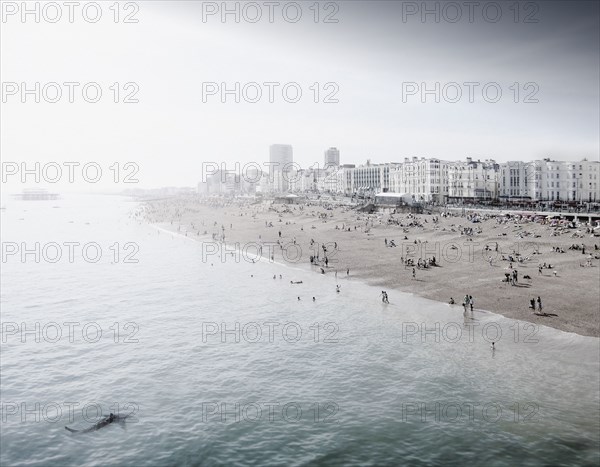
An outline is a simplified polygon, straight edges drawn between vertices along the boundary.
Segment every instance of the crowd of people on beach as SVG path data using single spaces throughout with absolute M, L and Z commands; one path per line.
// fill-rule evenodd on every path
M 590 223 L 571 221 L 532 214 L 478 213 L 441 211 L 435 214 L 417 214 L 388 210 L 384 212 L 362 212 L 346 206 L 328 206 L 317 203 L 306 203 L 302 205 L 277 205 L 269 201 L 222 199 L 175 198 L 147 202 L 135 216 L 136 220 L 167 224 L 182 235 L 209 238 L 218 243 L 243 238 L 245 228 L 253 222 L 258 222 L 263 230 L 257 233 L 259 248 L 258 257 L 263 258 L 263 246 L 270 242 L 277 244 L 277 249 L 269 248 L 271 262 L 289 245 L 309 245 L 310 254 L 303 258 L 311 269 L 320 274 L 334 274 L 337 280 L 339 270 L 346 270 L 346 276 L 350 275 L 350 266 L 363 278 L 370 261 L 367 254 L 357 258 L 356 247 L 348 246 L 344 238 L 361 238 L 375 240 L 386 249 L 380 254 L 373 250 L 373 259 L 382 257 L 408 272 L 389 279 L 384 283 L 418 290 L 429 282 L 435 284 L 437 272 L 455 267 L 443 256 L 423 254 L 420 238 L 427 232 L 448 238 L 475 243 L 483 235 L 487 240 L 498 239 L 479 247 L 484 249 L 483 259 L 489 264 L 489 275 L 516 288 L 510 291 L 522 297 L 525 290 L 542 283 L 548 277 L 565 277 L 565 263 L 571 259 L 569 252 L 581 253 L 585 259 L 574 264 L 587 268 L 597 267 L 600 258 L 598 244 L 590 245 L 584 240 L 559 243 L 551 237 L 567 237 L 580 239 L 598 234 L 598 229 Z M 541 297 L 529 300 L 528 308 L 538 314 L 548 315 L 541 310 Z M 505 246 L 512 238 L 516 242 L 528 237 L 525 251 Z M 223 221 L 234 216 L 245 218 L 235 236 L 233 231 L 235 219 Z M 407 254 L 401 241 L 414 243 L 416 253 Z M 473 308 L 472 296 L 468 294 L 468 300 L 462 301 L 465 311 Z M 526 274 L 533 263 L 538 270 L 538 278 Z M 504 268 L 500 275 L 494 272 L 503 262 Z M 387 302 L 387 294 L 382 292 L 382 301 Z M 555 300 L 550 300 L 551 308 L 556 307 Z M 414 280 L 414 286 L 409 286 L 410 279 Z M 448 251 L 458 249 L 453 245 Z M 551 274 L 543 274 L 550 269 Z

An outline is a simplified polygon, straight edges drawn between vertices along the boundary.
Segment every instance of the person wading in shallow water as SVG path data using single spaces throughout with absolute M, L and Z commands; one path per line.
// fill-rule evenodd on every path
M 380 295 L 381 295 L 382 299 L 382 302 L 385 303 L 389 304 L 389 300 L 388 295 L 386 291 L 382 291 Z

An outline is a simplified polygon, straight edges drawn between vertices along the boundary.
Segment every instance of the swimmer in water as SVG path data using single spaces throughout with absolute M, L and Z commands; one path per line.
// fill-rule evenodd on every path
M 316 298 L 314 297 L 312 297 L 313 302 L 317 301 L 316 300 Z
M 495 342 L 492 342 L 491 345 L 491 349 L 494 350 L 495 350 Z
M 336 285 L 336 292 L 339 293 L 341 288 L 341 287 L 340 285 Z
M 300 297 L 298 295 L 297 300 L 300 301 Z

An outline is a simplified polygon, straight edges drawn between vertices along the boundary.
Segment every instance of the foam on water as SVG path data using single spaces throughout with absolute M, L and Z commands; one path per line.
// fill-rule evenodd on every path
M 3 242 L 97 242 L 105 249 L 115 242 L 139 244 L 138 264 L 127 264 L 107 254 L 97 263 L 60 261 L 56 264 L 8 261 L 2 265 L 2 323 L 25 323 L 33 330 L 34 323 L 97 322 L 104 332 L 98 342 L 87 342 L 78 331 L 72 344 L 65 336 L 55 343 L 3 333 L 1 368 L 2 432 L 1 465 L 306 465 L 314 463 L 325 465 L 594 465 L 598 460 L 599 340 L 510 320 L 482 310 L 465 319 L 461 309 L 389 290 L 391 304 L 381 304 L 379 290 L 340 275 L 341 294 L 335 293 L 335 277 L 266 262 L 251 263 L 226 257 L 224 262 L 202 263 L 201 244 L 127 219 L 133 204 L 117 197 L 88 196 L 46 203 L 9 202 L 2 214 Z M 123 426 L 111 425 L 91 434 L 71 435 L 63 426 L 90 427 L 77 408 L 72 422 L 65 411 L 58 417 L 50 403 L 98 404 L 106 415 L 116 404 L 126 413 L 136 406 L 135 418 Z M 6 409 L 23 403 L 31 410 L 38 403 L 49 411 L 42 420 Z M 114 323 L 118 321 L 119 343 L 115 343 Z M 221 335 L 214 327 L 235 331 Z M 497 341 L 495 352 L 490 349 L 490 339 Z M 138 343 L 123 343 L 128 335 Z

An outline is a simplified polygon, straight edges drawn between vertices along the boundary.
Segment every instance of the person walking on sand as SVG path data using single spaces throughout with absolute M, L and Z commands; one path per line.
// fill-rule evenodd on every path
M 540 296 L 537 297 L 537 302 L 538 306 L 539 314 L 541 314 L 543 313 L 543 309 L 542 302 Z
M 412 271 L 412 278 L 413 280 L 416 279 L 416 270 L 413 266 Z
M 470 311 L 473 312 L 474 304 L 474 300 L 472 296 L 469 296 L 469 299 Z
M 347 268 L 347 276 L 349 276 L 349 268 Z

